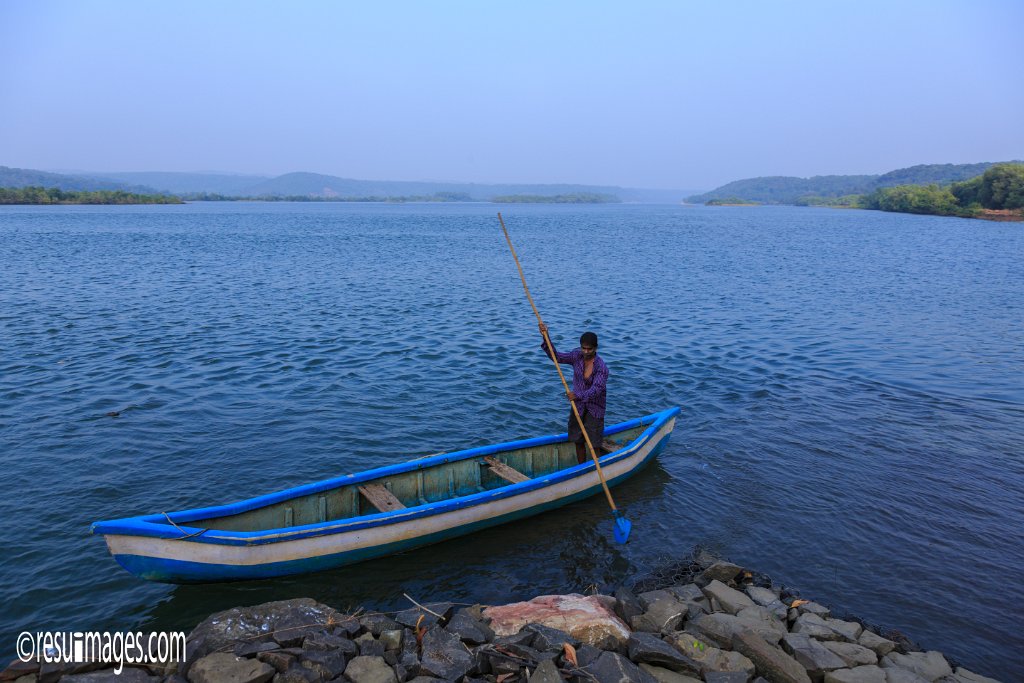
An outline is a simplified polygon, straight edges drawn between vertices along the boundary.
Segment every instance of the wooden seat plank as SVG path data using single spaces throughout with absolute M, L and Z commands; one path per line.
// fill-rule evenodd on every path
M 376 508 L 381 512 L 387 512 L 406 508 L 390 491 L 380 484 L 367 484 L 358 487 L 361 494 Z
M 531 478 L 506 464 L 499 461 L 492 456 L 485 456 L 484 460 L 487 464 L 493 473 L 511 483 L 519 483 L 525 481 L 529 481 Z
M 612 441 L 605 439 L 601 445 L 601 447 L 605 454 L 613 452 L 623 447 Z

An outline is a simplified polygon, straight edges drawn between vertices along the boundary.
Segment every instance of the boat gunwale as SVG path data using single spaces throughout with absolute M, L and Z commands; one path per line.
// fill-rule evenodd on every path
M 205 529 L 187 526 L 192 521 L 240 514 L 293 499 L 384 477 L 502 452 L 563 442 L 568 438 L 564 433 L 477 447 L 408 461 L 301 485 L 222 505 L 174 512 L 143 515 L 93 523 L 91 533 L 99 535 L 127 535 L 226 545 L 249 545 L 281 542 L 316 536 L 356 531 L 456 510 L 497 500 L 578 477 L 596 469 L 592 460 L 537 478 L 463 496 L 441 500 L 397 510 L 286 527 L 248 531 Z M 679 414 L 680 408 L 674 407 L 607 427 L 606 434 L 611 435 L 641 426 L 646 428 L 628 444 L 599 459 L 603 467 L 627 457 L 649 440 L 665 423 Z

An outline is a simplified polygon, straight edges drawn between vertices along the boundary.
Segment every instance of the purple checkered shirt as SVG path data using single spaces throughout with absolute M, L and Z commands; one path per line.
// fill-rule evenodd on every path
M 589 379 L 584 379 L 585 369 L 585 360 L 581 349 L 577 348 L 572 351 L 564 353 L 555 351 L 555 357 L 559 363 L 573 365 L 572 391 L 577 396 L 576 405 L 581 417 L 585 411 L 596 418 L 603 419 L 605 415 L 606 405 L 606 389 L 609 372 L 608 367 L 600 356 L 595 354 L 593 365 L 593 373 Z M 546 342 L 542 342 L 542 349 L 551 356 Z

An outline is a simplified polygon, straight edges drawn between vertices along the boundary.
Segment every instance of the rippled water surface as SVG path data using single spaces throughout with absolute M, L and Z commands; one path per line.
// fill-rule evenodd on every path
M 140 582 L 118 567 L 88 524 L 100 519 L 215 504 L 425 454 L 563 430 L 566 411 L 557 378 L 546 358 L 492 205 L 196 204 L 154 207 L 5 207 L 0 210 L 0 462 L 3 466 L 0 596 L 0 651 L 11 655 L 19 630 L 189 628 L 215 609 L 306 595 L 339 607 L 396 608 L 412 597 L 497 603 L 552 592 L 605 589 L 702 544 L 867 620 L 894 628 L 982 673 L 1011 680 L 1024 678 L 1020 571 L 1024 566 L 1024 228 L 1017 224 L 826 209 L 645 206 L 508 206 L 504 213 L 538 305 L 563 349 L 591 328 L 610 367 L 609 422 L 679 405 L 685 408 L 671 442 L 656 464 L 615 492 L 635 528 L 629 546 L 615 546 L 602 497 L 535 518 L 383 560 L 304 577 L 225 585 L 178 587 Z

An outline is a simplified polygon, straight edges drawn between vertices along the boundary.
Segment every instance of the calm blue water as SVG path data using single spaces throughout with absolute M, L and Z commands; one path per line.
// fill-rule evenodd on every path
M 601 497 L 542 517 L 392 558 L 307 577 L 229 585 L 177 587 L 140 582 L 119 568 L 88 525 L 98 519 L 215 504 L 419 455 L 562 430 L 566 413 L 557 377 L 540 350 L 536 327 L 491 205 L 196 204 L 158 207 L 5 207 L 0 210 L 0 463 L 3 467 L 0 593 L 0 650 L 10 656 L 20 630 L 189 628 L 215 609 L 308 595 L 340 608 L 408 606 L 402 595 L 497 603 L 548 593 L 610 587 L 702 543 L 868 621 L 892 627 L 980 672 L 1010 680 L 1024 678 L 1020 571 L 1024 566 L 1024 226 L 1015 224 L 827 209 L 646 206 L 505 206 L 505 216 L 538 304 L 560 346 L 568 348 L 585 328 L 597 331 L 610 371 L 610 422 L 676 405 L 685 407 L 672 441 L 657 464 L 616 492 L 635 528 L 629 546 L 615 546 Z

